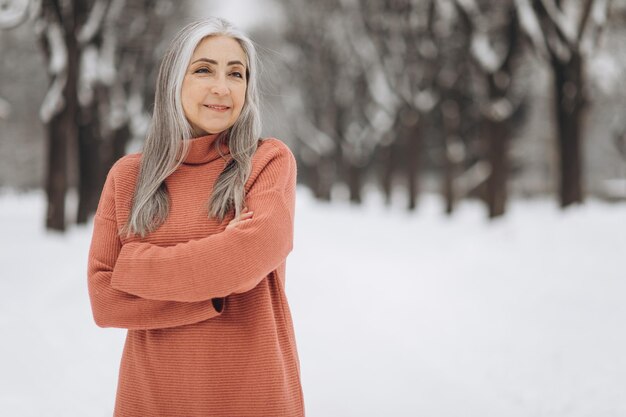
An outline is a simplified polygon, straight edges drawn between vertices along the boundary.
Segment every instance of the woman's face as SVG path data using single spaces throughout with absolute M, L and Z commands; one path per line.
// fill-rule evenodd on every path
M 185 115 L 194 130 L 194 136 L 218 133 L 232 127 L 240 114 L 245 101 L 246 85 L 246 55 L 237 40 L 224 36 L 212 36 L 204 39 L 198 44 L 192 56 L 182 84 L 182 104 Z

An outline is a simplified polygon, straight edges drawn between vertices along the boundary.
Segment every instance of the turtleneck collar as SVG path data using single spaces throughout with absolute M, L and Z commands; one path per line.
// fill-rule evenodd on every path
M 220 133 L 216 134 L 211 134 L 190 139 L 186 139 L 189 143 L 189 151 L 187 155 L 183 160 L 183 164 L 189 164 L 194 165 L 207 163 L 215 160 L 221 158 L 220 154 L 215 147 L 215 142 Z M 230 155 L 229 148 L 226 143 L 222 143 L 220 146 L 221 153 L 226 156 Z

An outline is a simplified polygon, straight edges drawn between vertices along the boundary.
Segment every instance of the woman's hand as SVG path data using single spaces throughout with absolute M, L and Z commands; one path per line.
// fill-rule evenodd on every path
M 252 217 L 253 212 L 251 211 L 246 211 L 249 209 L 245 208 L 244 208 L 240 214 L 240 216 L 238 217 L 233 218 L 226 227 L 226 229 L 228 229 L 234 227 L 238 224 L 245 222 L 246 220 L 250 220 Z

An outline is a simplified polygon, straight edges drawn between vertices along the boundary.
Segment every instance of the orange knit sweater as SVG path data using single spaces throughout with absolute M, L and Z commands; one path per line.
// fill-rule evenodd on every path
M 183 164 L 165 181 L 170 201 L 169 217 L 158 229 L 144 237 L 120 238 L 116 231 L 128 218 L 141 156 L 138 152 L 120 158 L 109 171 L 95 217 L 88 264 L 88 288 L 94 319 L 98 326 L 128 329 L 120 366 L 114 415 L 120 417 L 256 417 L 305 416 L 299 362 L 292 320 L 285 292 L 286 257 L 292 249 L 297 166 L 293 154 L 282 141 L 272 138 L 261 141 L 252 161 L 252 173 L 245 186 L 247 207 L 253 212 L 252 219 L 225 230 L 234 215 L 234 209 L 221 223 L 208 217 L 206 207 L 214 182 L 229 160 L 228 145 L 222 144 L 223 159 L 214 147 L 217 134 L 190 139 L 190 151 Z

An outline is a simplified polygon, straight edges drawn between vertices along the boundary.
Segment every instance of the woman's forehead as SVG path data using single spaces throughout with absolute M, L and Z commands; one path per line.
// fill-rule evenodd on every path
M 210 36 L 203 39 L 199 42 L 194 51 L 191 61 L 193 62 L 201 58 L 220 63 L 224 62 L 225 63 L 236 61 L 241 62 L 244 66 L 247 62 L 247 57 L 239 42 L 235 39 L 227 36 L 223 36 Z

